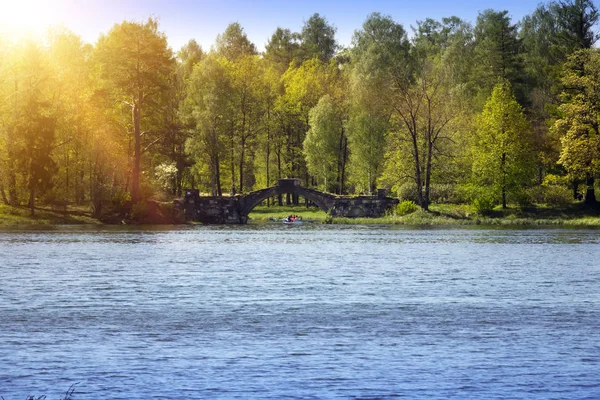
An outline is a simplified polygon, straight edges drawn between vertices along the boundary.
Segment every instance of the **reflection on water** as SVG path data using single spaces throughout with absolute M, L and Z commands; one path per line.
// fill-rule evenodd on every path
M 59 399 L 71 384 L 77 382 L 75 398 L 133 399 L 160 398 L 431 398 L 499 399 L 600 398 L 600 378 L 597 373 L 600 354 L 600 230 L 559 230 L 415 229 L 388 227 L 303 225 L 295 227 L 275 225 L 216 227 L 64 227 L 39 230 L 6 229 L 0 232 L 0 395 L 7 400 L 22 399 L 33 393 Z

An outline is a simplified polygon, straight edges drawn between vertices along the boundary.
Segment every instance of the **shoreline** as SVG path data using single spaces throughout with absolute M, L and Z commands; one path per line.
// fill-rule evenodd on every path
M 600 228 L 600 213 L 581 209 L 575 205 L 569 209 L 540 209 L 525 211 L 517 209 L 499 210 L 489 217 L 464 212 L 464 206 L 432 205 L 432 210 L 426 212 L 421 210 L 403 216 L 391 215 L 378 218 L 334 218 L 317 209 L 308 209 L 304 206 L 286 207 L 257 207 L 249 216 L 248 224 L 252 225 L 275 224 L 289 214 L 294 213 L 302 216 L 304 220 L 314 225 L 324 224 L 343 225 L 389 225 L 423 227 L 470 227 L 474 226 L 507 227 L 579 227 Z M 90 212 L 81 208 L 67 211 L 48 208 L 38 208 L 34 217 L 29 216 L 29 208 L 0 205 L 0 227 L 37 227 L 69 225 L 112 226 L 170 226 L 203 225 L 195 222 L 175 223 L 163 219 L 147 220 L 142 222 L 124 221 L 120 223 L 108 223 L 92 217 Z

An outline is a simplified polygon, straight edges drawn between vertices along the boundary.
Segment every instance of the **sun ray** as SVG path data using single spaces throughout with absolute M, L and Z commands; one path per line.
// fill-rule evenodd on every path
M 21 0 L 17 1 L 5 0 L 0 0 L 0 34 L 10 39 L 17 40 L 22 37 L 27 36 L 40 36 L 50 25 L 55 25 L 60 23 L 59 12 L 61 6 L 60 2 L 56 2 L 45 0 Z

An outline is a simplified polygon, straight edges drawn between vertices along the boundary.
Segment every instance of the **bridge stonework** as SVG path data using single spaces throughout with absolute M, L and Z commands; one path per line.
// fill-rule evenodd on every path
M 248 220 L 248 214 L 265 199 L 286 193 L 302 196 L 312 202 L 324 211 L 335 217 L 381 217 L 391 208 L 398 204 L 398 200 L 386 196 L 384 190 L 378 191 L 378 196 L 339 196 L 319 191 L 301 186 L 299 179 L 280 179 L 275 186 L 255 191 L 244 195 L 226 196 L 200 196 L 198 191 L 193 189 L 186 189 L 184 200 L 179 200 L 176 206 L 183 211 L 185 221 L 195 221 L 207 224 L 246 224 Z

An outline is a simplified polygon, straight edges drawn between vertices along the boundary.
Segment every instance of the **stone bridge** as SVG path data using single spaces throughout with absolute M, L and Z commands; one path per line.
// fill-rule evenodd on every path
M 245 224 L 252 209 L 266 199 L 282 194 L 288 193 L 304 197 L 315 204 L 319 208 L 335 217 L 379 217 L 385 215 L 386 211 L 398 203 L 397 199 L 386 197 L 385 190 L 379 190 L 377 196 L 339 196 L 300 186 L 300 179 L 280 179 L 275 186 L 248 193 L 244 195 L 228 196 L 200 196 L 198 191 L 193 189 L 185 189 L 186 194 L 183 200 L 179 202 L 178 206 L 184 210 L 185 220 L 213 224 Z

